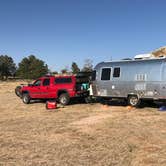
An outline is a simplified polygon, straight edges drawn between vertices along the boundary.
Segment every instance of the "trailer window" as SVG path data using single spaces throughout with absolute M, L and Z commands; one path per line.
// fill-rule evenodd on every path
M 114 67 L 113 77 L 120 77 L 120 67 L 116 67 L 115 69 Z
M 95 69 L 92 73 L 92 81 L 95 81 L 96 79 L 96 71 Z
M 111 72 L 111 68 L 103 68 L 102 71 L 101 76 L 101 80 L 110 80 Z

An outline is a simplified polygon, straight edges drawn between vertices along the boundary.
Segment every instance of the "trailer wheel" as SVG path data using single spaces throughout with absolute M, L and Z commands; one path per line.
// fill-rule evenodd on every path
M 28 93 L 27 93 L 23 94 L 22 100 L 24 102 L 22 103 L 29 104 L 31 99 L 30 98 L 30 97 Z
M 139 106 L 141 101 L 140 100 L 136 95 L 131 95 L 129 96 L 128 97 L 128 104 L 134 107 L 138 107 Z
M 59 96 L 59 100 L 60 104 L 65 105 L 67 105 L 69 103 L 70 99 L 69 95 L 67 93 L 63 93 Z

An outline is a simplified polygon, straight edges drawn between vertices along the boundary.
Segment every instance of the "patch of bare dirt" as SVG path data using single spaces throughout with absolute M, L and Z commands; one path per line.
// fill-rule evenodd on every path
M 72 123 L 72 125 L 80 126 L 85 125 L 94 125 L 94 124 L 102 122 L 104 119 L 114 116 L 110 114 L 100 114 L 102 115 L 97 115 L 90 117 L 84 118 L 78 121 Z

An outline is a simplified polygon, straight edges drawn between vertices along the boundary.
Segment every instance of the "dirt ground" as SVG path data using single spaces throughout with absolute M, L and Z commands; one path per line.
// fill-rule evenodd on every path
M 115 105 L 105 106 L 98 103 L 92 104 L 75 104 L 71 105 L 51 111 L 45 110 L 45 103 L 39 102 L 27 105 L 23 104 L 21 100 L 15 95 L 14 90 L 15 86 L 20 84 L 17 82 L 0 82 L 0 166 L 13 166 L 40 165 L 45 166 L 49 165 L 56 166 L 125 166 L 166 166 L 166 112 L 159 111 L 158 108 L 152 107 L 147 107 L 139 109 L 136 109 L 125 106 L 117 106 Z

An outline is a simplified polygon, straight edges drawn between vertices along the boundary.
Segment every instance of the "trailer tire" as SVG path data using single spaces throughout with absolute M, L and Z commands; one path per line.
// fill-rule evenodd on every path
M 129 95 L 128 98 L 128 104 L 134 107 L 138 107 L 140 105 L 141 101 L 138 97 L 137 95 Z
M 70 100 L 70 98 L 68 94 L 66 93 L 62 93 L 59 97 L 59 103 L 63 105 L 68 105 L 68 104 Z
M 29 104 L 31 99 L 30 98 L 30 97 L 28 93 L 24 93 L 26 94 L 23 94 L 22 100 L 24 104 Z

